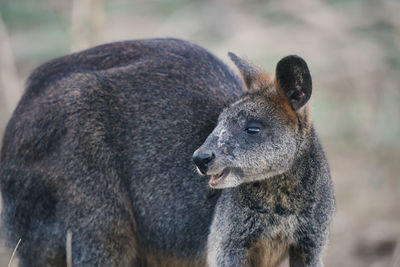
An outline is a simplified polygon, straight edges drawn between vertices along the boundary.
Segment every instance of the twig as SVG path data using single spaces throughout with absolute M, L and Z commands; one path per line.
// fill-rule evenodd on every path
M 11 267 L 12 262 L 18 247 L 19 247 L 21 240 L 20 238 L 19 241 L 17 243 L 15 248 L 14 249 L 8 264 L 8 267 Z
M 7 112 L 7 116 L 10 116 L 16 105 L 21 95 L 22 91 L 20 90 L 19 81 L 12 49 L 11 44 L 10 37 L 5 24 L 0 15 L 0 81 L 0 94 L 5 98 L 0 101 L 0 105 L 4 105 L 5 109 L 1 112 Z

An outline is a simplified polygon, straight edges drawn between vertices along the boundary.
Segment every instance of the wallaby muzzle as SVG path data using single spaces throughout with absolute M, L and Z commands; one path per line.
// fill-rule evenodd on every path
M 205 153 L 198 150 L 194 152 L 193 156 L 193 160 L 195 164 L 203 176 L 207 174 L 208 167 L 211 165 L 212 162 L 215 158 L 215 154 L 213 153 L 207 152 Z

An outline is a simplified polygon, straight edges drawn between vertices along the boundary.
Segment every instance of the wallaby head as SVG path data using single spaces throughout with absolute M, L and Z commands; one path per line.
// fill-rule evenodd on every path
M 209 185 L 214 188 L 223 188 L 234 187 L 244 183 L 265 179 L 288 171 L 301 150 L 304 141 L 311 128 L 311 123 L 307 103 L 311 96 L 312 86 L 311 76 L 306 63 L 302 58 L 292 55 L 285 57 L 278 62 L 274 78 L 257 67 L 229 52 L 230 57 L 239 69 L 244 82 L 244 95 L 220 114 L 217 125 L 200 148 L 194 152 L 193 159 L 201 175 L 211 175 Z

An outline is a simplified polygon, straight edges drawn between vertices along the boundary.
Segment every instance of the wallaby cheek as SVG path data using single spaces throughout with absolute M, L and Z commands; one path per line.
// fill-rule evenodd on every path
M 234 149 L 235 162 L 243 171 L 243 176 L 264 176 L 270 173 L 280 173 L 286 171 L 292 163 L 296 144 L 293 138 L 284 138 L 280 137 L 270 141 L 272 142 L 263 143 L 250 149 Z
M 288 138 L 281 138 L 280 142 L 276 144 L 276 143 L 271 147 L 268 148 L 269 152 L 265 154 L 266 156 L 265 160 L 266 162 L 265 166 L 267 171 L 276 172 L 283 172 L 288 170 L 291 166 L 293 162 L 295 154 L 296 148 L 296 143 L 294 138 L 286 137 Z

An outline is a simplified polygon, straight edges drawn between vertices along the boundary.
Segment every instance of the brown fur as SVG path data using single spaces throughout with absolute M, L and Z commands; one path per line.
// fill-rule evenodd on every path
M 276 81 L 276 79 L 273 80 L 270 74 L 260 71 L 251 82 L 251 84 L 244 84 L 244 90 L 246 94 L 263 94 L 266 98 L 268 102 L 269 106 L 274 106 L 281 118 L 285 121 L 287 125 L 294 127 L 298 126 L 300 119 L 307 126 L 308 130 L 311 126 L 311 121 L 309 118 L 309 112 L 308 105 L 306 105 L 301 109 L 297 111 L 293 110 L 288 99 L 279 85 Z
M 261 240 L 257 243 L 250 249 L 248 253 L 248 257 L 246 267 L 274 267 L 278 265 L 286 258 L 288 254 L 289 247 L 279 236 L 272 240 Z
M 205 256 L 201 257 L 198 259 L 184 259 L 161 253 L 155 253 L 151 251 L 143 251 L 141 257 L 142 262 L 141 260 L 140 266 L 146 266 L 169 267 L 202 267 L 206 266 L 205 260 Z
M 270 88 L 270 86 L 272 79 L 271 75 L 267 73 L 263 72 L 260 71 L 250 85 L 245 84 L 244 90 L 246 93 L 250 93 L 259 91 L 261 87 L 262 88 L 266 88 L 266 89 Z

